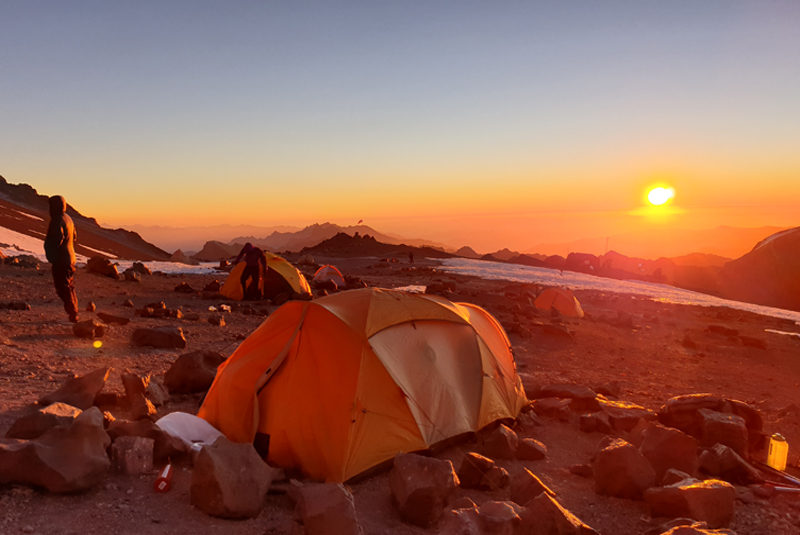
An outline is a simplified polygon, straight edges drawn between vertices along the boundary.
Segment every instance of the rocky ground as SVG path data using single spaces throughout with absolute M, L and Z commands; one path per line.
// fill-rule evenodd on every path
M 454 283 L 451 300 L 477 303 L 496 316 L 508 330 L 526 390 L 534 391 L 547 384 L 566 383 L 618 390 L 618 397 L 656 411 L 672 396 L 701 393 L 745 401 L 761 411 L 766 435 L 779 431 L 790 443 L 789 472 L 800 477 L 800 340 L 764 331 L 768 329 L 798 332 L 798 326 L 785 321 L 728 309 L 675 305 L 629 295 L 576 291 L 588 318 L 560 320 L 572 336 L 566 336 L 548 314 L 538 313 L 528 302 L 531 286 L 443 274 L 431 262 L 391 263 L 367 259 L 315 259 L 319 262 L 336 264 L 347 275 L 361 277 L 369 286 L 392 287 Z M 148 275 L 139 282 L 116 281 L 78 270 L 76 285 L 82 311 L 91 301 L 99 312 L 132 318 L 128 326 L 111 325 L 96 348 L 92 340 L 75 337 L 56 296 L 48 270 L 0 266 L 0 304 L 23 300 L 31 310 L 0 310 L 0 430 L 2 434 L 41 397 L 72 376 L 103 367 L 113 368 L 105 390 L 123 392 L 120 372 L 162 375 L 180 354 L 204 348 L 228 354 L 276 307 L 258 303 L 238 303 L 204 297 L 200 290 L 215 279 L 223 282 L 226 275 Z M 0 486 L 0 533 L 90 534 L 95 533 L 292 533 L 294 503 L 277 484 L 259 517 L 239 522 L 212 518 L 192 507 L 189 501 L 190 463 L 178 463 L 173 487 L 166 495 L 152 492 L 156 472 L 134 477 L 109 472 L 102 483 L 83 493 L 60 495 L 16 485 Z M 650 518 L 643 502 L 597 495 L 591 479 L 570 473 L 569 466 L 587 463 L 604 434 L 580 432 L 577 412 L 567 420 L 543 417 L 543 425 L 518 427 L 519 438 L 534 438 L 547 446 L 547 458 L 537 461 L 497 460 L 510 474 L 526 466 L 553 490 L 562 505 L 603 535 L 641 534 L 665 520 Z M 741 535 L 800 533 L 800 496 L 738 500 L 730 529 Z M 436 528 L 423 529 L 403 522 L 391 502 L 387 472 L 350 485 L 363 533 L 437 533 Z M 135 327 L 181 326 L 187 341 L 186 350 L 133 347 L 130 340 Z M 138 308 L 161 300 L 171 309 L 182 309 L 183 318 L 141 318 L 125 302 L 129 300 Z M 203 394 L 174 395 L 158 415 L 174 411 L 197 412 Z M 508 499 L 508 489 L 485 491 L 459 489 L 457 496 L 470 498 L 476 503 Z M 457 469 L 465 452 L 476 450 L 475 442 L 465 441 L 437 453 L 436 458 L 451 459 Z M 232 309 L 224 313 L 224 326 L 207 322 L 225 303 Z M 184 294 L 173 289 L 184 282 L 196 291 Z M 81 320 L 95 318 L 95 312 L 83 312 Z M 613 431 L 612 436 L 626 437 L 626 433 Z M 300 267 L 310 275 L 314 267 Z

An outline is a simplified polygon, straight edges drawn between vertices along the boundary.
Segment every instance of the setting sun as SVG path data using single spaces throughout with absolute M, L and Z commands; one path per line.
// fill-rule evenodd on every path
M 654 205 L 663 205 L 674 197 L 675 193 L 674 188 L 657 187 L 651 190 L 650 190 L 647 197 L 649 202 Z

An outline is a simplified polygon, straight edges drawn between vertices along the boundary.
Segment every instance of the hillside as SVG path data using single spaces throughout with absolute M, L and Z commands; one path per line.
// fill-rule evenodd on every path
M 454 255 L 429 247 L 414 247 L 407 245 L 399 245 L 382 243 L 373 236 L 367 235 L 362 236 L 358 234 L 351 236 L 342 232 L 312 247 L 303 248 L 299 253 L 307 254 L 348 258 L 353 257 L 393 257 L 405 260 L 409 252 L 413 252 L 416 258 L 449 258 Z
M 76 253 L 89 257 L 100 254 L 113 258 L 133 260 L 169 260 L 170 254 L 144 240 L 137 233 L 122 229 L 109 229 L 101 227 L 95 219 L 84 216 L 69 204 L 66 212 L 73 218 L 78 235 L 78 241 L 76 245 Z M 41 195 L 33 188 L 27 184 L 11 185 L 0 175 L 0 227 L 41 240 L 44 238 L 49 220 L 48 196 Z

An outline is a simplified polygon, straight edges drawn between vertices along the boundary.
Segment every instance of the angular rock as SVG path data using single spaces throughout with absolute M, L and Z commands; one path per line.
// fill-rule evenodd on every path
M 596 455 L 593 466 L 595 485 L 595 491 L 599 494 L 631 499 L 641 499 L 643 491 L 656 484 L 656 474 L 649 461 L 632 445 L 621 439 L 614 439 Z
M 41 408 L 25 415 L 17 419 L 5 435 L 7 438 L 28 439 L 34 439 L 39 437 L 53 427 L 60 426 L 70 425 L 74 420 L 82 411 L 75 407 L 62 403 L 54 403 L 46 407 Z
M 131 269 L 143 275 L 152 275 L 151 271 L 147 266 L 140 262 L 134 262 L 131 267 L 130 269 Z
M 608 414 L 612 428 L 616 431 L 629 431 L 634 428 L 640 419 L 648 421 L 653 421 L 657 419 L 656 413 L 652 411 L 634 403 L 623 401 L 613 401 L 602 398 L 597 398 L 602 407 L 602 410 Z
M 72 328 L 74 334 L 79 337 L 92 339 L 93 338 L 102 338 L 106 332 L 108 326 L 95 320 L 86 320 L 75 323 Z
M 508 485 L 509 475 L 507 471 L 503 468 L 498 466 L 494 466 L 487 472 L 483 476 L 480 483 L 477 487 L 479 490 L 494 491 L 504 488 Z
M 194 293 L 195 290 L 187 283 L 186 282 L 182 282 L 182 283 L 175 287 L 173 291 L 184 293 Z
M 214 315 L 210 315 L 207 319 L 207 322 L 212 325 L 219 326 L 225 326 L 226 324 L 225 320 L 223 316 L 219 314 L 212 314 Z
M 171 436 L 150 420 L 129 421 L 127 420 L 117 420 L 112 422 L 108 425 L 107 432 L 112 440 L 117 440 L 118 437 L 129 436 L 148 438 L 154 440 L 153 455 L 155 462 L 178 458 L 187 452 L 187 447 L 179 438 Z
M 96 309 L 96 305 L 95 303 L 90 301 L 87 305 L 85 309 L 88 312 L 94 312 Z
M 125 281 L 132 282 L 141 282 L 141 277 L 139 273 L 131 268 L 128 268 L 123 273 L 123 277 Z
M 673 469 L 668 469 L 664 474 L 661 480 L 661 486 L 666 486 L 673 485 L 682 481 L 689 479 L 693 479 L 693 477 L 686 473 L 679 470 Z
M 543 492 L 547 493 L 554 497 L 557 495 L 534 474 L 526 468 L 523 469 L 510 478 L 510 499 L 521 506 L 525 506 L 534 498 Z
M 459 482 L 451 462 L 414 454 L 398 453 L 394 459 L 394 464 L 389 476 L 389 483 L 393 499 L 403 520 L 422 527 L 433 526 L 442 515 L 449 500 L 456 492 Z
M 203 288 L 203 292 L 218 292 L 221 288 L 220 284 L 217 280 L 213 280 L 215 281 L 210 282 Z
M 86 264 L 86 268 L 88 272 L 111 278 L 117 280 L 120 278 L 116 265 L 111 263 L 111 261 L 107 258 L 98 256 L 94 256 L 89 259 Z
M 157 407 L 168 403 L 170 398 L 169 392 L 160 379 L 156 378 L 150 374 L 145 377 L 145 396 Z
M 661 481 L 668 469 L 675 469 L 686 473 L 693 477 L 696 475 L 699 464 L 697 452 L 698 444 L 697 440 L 677 429 L 663 426 L 656 423 L 650 423 L 642 433 L 642 440 L 639 450 L 644 457 L 648 459 L 655 470 L 657 480 Z
M 41 397 L 38 401 L 38 405 L 49 405 L 60 402 L 80 409 L 85 410 L 91 407 L 96 396 L 104 386 L 110 372 L 111 368 L 100 368 L 89 373 L 83 376 L 75 376 L 69 379 L 56 391 Z
M 702 422 L 697 412 L 701 409 L 721 410 L 724 404 L 724 399 L 711 394 L 693 394 L 673 397 L 659 410 L 658 417 L 659 422 L 666 426 L 676 428 L 696 438 L 700 438 L 702 434 Z
M 158 328 L 141 328 L 134 330 L 132 337 L 132 343 L 136 346 L 149 346 L 159 348 L 186 348 L 186 341 L 181 327 L 160 327 Z
M 665 487 L 654 487 L 646 490 L 644 494 L 644 500 L 648 507 L 651 516 L 678 517 L 686 517 L 705 522 L 712 528 L 726 527 L 733 518 L 736 493 L 734 487 L 729 483 L 718 480 L 707 480 L 705 481 L 687 481 Z
M 485 475 L 497 466 L 493 460 L 474 452 L 469 452 L 464 455 L 458 472 L 458 476 L 461 486 L 465 488 L 479 488 Z
M 699 412 L 702 422 L 701 446 L 712 447 L 718 443 L 728 446 L 741 456 L 747 458 L 748 454 L 748 433 L 744 418 L 733 414 L 726 414 L 707 409 L 700 409 Z
M 440 535 L 483 535 L 484 531 L 480 523 L 479 515 L 477 507 L 473 503 L 473 506 L 452 510 L 445 514 L 437 533 Z
M 580 430 L 587 433 L 596 432 L 607 434 L 612 432 L 611 423 L 609 414 L 603 411 L 593 413 L 583 414 L 580 417 L 579 426 Z
M 516 535 L 521 526 L 521 519 L 519 514 L 523 509 L 516 504 L 511 502 L 490 501 L 482 504 L 478 509 L 478 517 L 483 533 L 489 533 L 493 535 Z
M 208 350 L 200 350 L 180 355 L 166 373 L 164 383 L 170 393 L 186 393 L 203 392 L 209 389 L 214 380 L 218 366 L 226 359 L 220 353 Z
M 585 412 L 585 411 L 592 412 L 599 411 L 601 408 L 597 398 L 596 392 L 585 386 L 569 384 L 551 384 L 541 388 L 537 397 L 547 398 L 552 397 L 572 400 L 570 407 L 572 410 Z
M 519 441 L 516 433 L 505 425 L 501 424 L 500 426 L 481 436 L 482 440 L 482 446 L 481 453 L 485 456 L 490 458 L 507 459 L 514 459 L 517 450 Z
M 363 531 L 357 519 L 353 496 L 344 485 L 331 483 L 311 483 L 301 484 L 293 480 L 290 484 L 289 495 L 295 502 L 294 518 L 297 523 L 301 524 L 304 535 L 363 535 Z
M 520 440 L 517 448 L 516 457 L 519 460 L 527 460 L 532 461 L 541 460 L 545 458 L 547 454 L 547 448 L 543 443 L 531 438 L 525 438 Z
M 570 415 L 570 410 L 569 408 L 572 400 L 568 399 L 552 398 L 542 398 L 534 400 L 531 405 L 537 415 L 555 417 L 568 422 Z
M 154 449 L 154 440 L 150 438 L 146 438 L 137 436 L 121 436 L 112 442 L 111 452 L 112 465 L 116 471 L 128 475 L 139 475 L 149 472 L 153 469 Z
M 599 535 L 596 531 L 584 523 L 568 510 L 563 507 L 556 499 L 544 491 L 529 503 L 527 507 L 520 513 L 521 525 L 518 535 Z
M 760 472 L 753 467 L 731 448 L 722 444 L 717 444 L 712 448 L 705 451 L 699 456 L 700 467 L 709 474 L 720 478 L 732 483 L 739 483 L 745 485 L 749 484 L 762 483 L 764 479 Z
M 30 440 L 10 439 L 0 439 L 0 484 L 14 483 L 41 486 L 52 492 L 73 492 L 87 489 L 98 483 L 109 469 L 110 463 L 106 451 L 111 442 L 103 427 L 103 415 L 95 406 L 79 414 L 70 425 L 54 427 L 38 438 Z
M 224 437 L 220 437 L 210 446 L 204 446 L 200 451 L 194 463 L 190 490 L 191 504 L 209 515 L 226 518 L 256 518 L 261 511 L 274 473 L 258 454 L 252 444 L 235 444 Z
M 118 316 L 101 312 L 96 313 L 97 317 L 105 323 L 108 324 L 126 325 L 130 322 L 129 318 Z

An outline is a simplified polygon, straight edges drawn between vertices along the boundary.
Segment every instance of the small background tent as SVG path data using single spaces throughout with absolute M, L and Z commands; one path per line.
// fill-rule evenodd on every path
M 303 274 L 298 271 L 293 265 L 280 256 L 265 251 L 268 268 L 265 278 L 263 275 L 259 287 L 264 298 L 271 299 L 281 293 L 311 294 L 311 289 Z M 229 299 L 242 300 L 244 296 L 241 281 L 241 275 L 245 268 L 245 262 L 240 262 L 231 270 L 225 283 L 220 290 L 221 294 Z
M 544 289 L 535 300 L 534 305 L 538 308 L 544 310 L 549 310 L 554 307 L 561 315 L 580 318 L 584 317 L 584 313 L 578 301 L 568 289 L 556 287 Z
M 312 281 L 314 284 L 323 283 L 330 281 L 334 282 L 339 289 L 345 288 L 346 284 L 343 276 L 339 270 L 335 267 L 330 265 L 322 265 L 316 272 Z
M 422 450 L 453 436 L 476 431 L 497 419 L 516 418 L 527 401 L 506 334 L 495 318 L 479 307 L 433 296 L 370 288 L 342 292 L 309 302 L 291 301 L 278 309 L 222 364 L 198 414 L 235 442 L 253 442 L 257 432 L 269 435 L 268 461 L 275 466 L 298 469 L 313 479 L 342 482 L 393 457 L 396 453 Z

